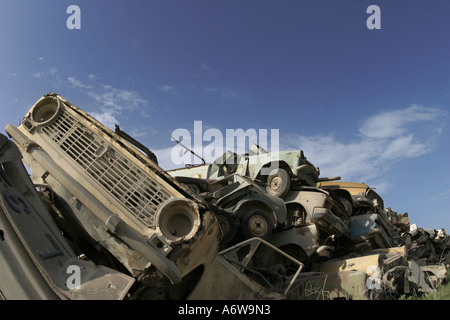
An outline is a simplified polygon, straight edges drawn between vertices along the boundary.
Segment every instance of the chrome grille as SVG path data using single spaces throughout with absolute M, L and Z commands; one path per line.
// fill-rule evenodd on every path
M 94 180 L 112 196 L 117 200 L 135 217 L 146 227 L 151 227 L 155 225 L 154 217 L 157 209 L 162 203 L 171 197 L 170 193 L 163 189 L 144 172 L 120 153 L 114 149 L 96 133 L 85 127 L 70 114 L 63 110 L 57 120 L 48 126 L 42 128 L 42 132 L 46 135 L 91 178 Z

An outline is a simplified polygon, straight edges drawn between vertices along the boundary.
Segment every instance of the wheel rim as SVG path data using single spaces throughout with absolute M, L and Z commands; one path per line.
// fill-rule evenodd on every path
M 251 233 L 257 236 L 261 236 L 267 233 L 269 227 L 266 220 L 263 216 L 258 215 L 254 215 L 249 219 L 248 223 L 248 227 Z
M 290 186 L 290 178 L 289 173 L 285 170 L 280 168 L 273 171 L 269 176 L 267 180 L 266 191 L 270 194 L 282 198 L 289 192 Z
M 281 187 L 282 183 L 282 178 L 279 176 L 275 176 L 270 180 L 269 187 L 274 193 L 275 193 L 279 191 Z

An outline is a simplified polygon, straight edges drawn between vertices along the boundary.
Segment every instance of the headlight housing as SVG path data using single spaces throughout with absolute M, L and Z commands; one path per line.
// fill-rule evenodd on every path
M 164 237 L 165 237 L 171 242 L 185 241 L 191 239 L 197 232 L 201 224 L 201 221 L 199 209 L 199 205 L 191 200 L 187 199 L 174 198 L 167 201 L 157 210 L 156 217 L 156 227 Z
M 44 97 L 39 100 L 33 108 L 31 112 L 31 117 L 24 120 L 24 125 L 30 132 L 36 126 L 45 126 L 51 124 L 54 120 L 58 118 L 61 110 L 60 100 L 52 97 Z

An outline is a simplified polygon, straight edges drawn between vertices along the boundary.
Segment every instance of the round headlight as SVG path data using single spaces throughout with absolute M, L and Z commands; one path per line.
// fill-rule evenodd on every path
M 198 204 L 192 201 L 187 199 L 170 199 L 163 204 L 158 210 L 156 214 L 156 226 L 162 234 L 164 236 L 169 240 L 173 242 L 183 240 L 187 240 L 193 237 L 199 229 L 201 222 Z
M 58 117 L 61 108 L 60 104 L 60 100 L 50 97 L 46 97 L 36 103 L 31 113 L 31 118 L 34 123 L 41 126 L 50 124 L 52 122 Z

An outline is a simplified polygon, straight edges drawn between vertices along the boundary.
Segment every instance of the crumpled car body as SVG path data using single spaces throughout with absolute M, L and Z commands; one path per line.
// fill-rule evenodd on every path
M 235 173 L 242 176 L 246 176 L 259 183 L 266 186 L 269 193 L 282 197 L 289 191 L 291 182 L 304 185 L 314 186 L 320 173 L 319 169 L 313 166 L 304 155 L 303 150 L 292 150 L 273 152 L 269 152 L 257 145 L 252 145 L 249 149 L 248 153 L 241 155 L 228 151 L 218 158 L 211 164 L 195 165 L 167 171 L 174 176 L 188 176 L 205 179 L 218 179 Z
M 315 224 L 323 230 L 331 234 L 348 236 L 348 215 L 351 205 L 351 197 L 335 197 L 335 194 L 321 188 L 316 187 L 317 181 L 340 179 L 339 177 L 325 178 L 319 178 L 320 170 L 307 160 L 302 150 L 293 150 L 274 152 L 268 152 L 256 144 L 249 148 L 248 153 L 240 155 L 228 150 L 211 164 L 194 165 L 183 168 L 168 170 L 168 173 L 175 177 L 192 178 L 202 179 L 207 184 L 213 181 L 232 175 L 237 175 L 249 178 L 265 189 L 266 193 L 271 196 L 275 196 L 283 199 L 288 211 L 288 227 L 299 226 L 299 221 L 303 220 L 302 227 L 306 224 Z
M 250 178 L 235 174 L 215 180 L 207 180 L 189 177 L 177 176 L 175 178 L 189 187 L 197 190 L 198 194 L 207 202 L 217 210 L 213 210 L 221 223 L 223 232 L 222 244 L 238 241 L 254 237 L 259 237 L 266 240 L 269 239 L 273 232 L 285 228 L 287 223 L 287 212 L 283 200 L 277 197 L 270 195 Z
M 311 187 L 306 188 L 302 188 L 299 190 L 293 190 L 288 193 L 284 199 L 286 205 L 290 211 L 301 209 L 304 222 L 317 224 L 319 228 L 337 236 L 348 235 L 348 218 L 344 212 L 329 195 L 326 191 Z
M 72 229 L 77 229 L 87 243 L 103 249 L 141 283 L 149 287 L 178 284 L 189 274 L 195 271 L 199 274 L 211 263 L 218 250 L 220 233 L 219 223 L 204 201 L 188 188 L 179 183 L 125 139 L 110 130 L 86 113 L 57 94 L 46 94 L 34 104 L 18 127 L 7 125 L 6 130 L 23 154 L 23 161 L 31 170 L 33 182 L 49 194 L 55 209 Z
M 302 150 L 292 150 L 272 152 L 268 152 L 257 145 L 250 146 L 249 153 L 242 157 L 236 169 L 236 172 L 246 175 L 255 180 L 259 180 L 271 186 L 268 180 L 273 170 L 282 169 L 286 171 L 291 176 L 295 183 L 299 183 L 305 185 L 314 186 L 317 179 L 320 173 L 319 169 L 315 167 L 312 163 L 307 160 Z
M 350 227 L 350 236 L 353 241 L 359 243 L 366 241 L 368 242 L 371 248 L 388 248 L 394 246 L 399 235 L 393 232 L 397 230 L 392 230 L 392 227 L 389 222 L 382 218 L 382 216 L 378 214 L 365 214 L 356 216 L 350 218 L 349 229 Z
M 0 135 L 0 231 L 1 235 L 0 248 L 0 299 L 16 300 L 57 299 L 92 299 L 96 300 L 111 299 L 124 299 L 135 281 L 133 277 L 110 268 L 96 264 L 86 259 L 80 259 L 60 230 L 50 214 L 33 184 L 21 160 L 22 156 L 17 146 L 4 135 Z M 79 279 L 72 278 L 72 273 L 78 270 Z
M 320 241 L 323 232 L 333 236 L 348 236 L 348 221 L 334 214 L 336 205 L 326 191 L 311 187 L 290 191 L 284 199 L 269 193 L 259 184 L 249 177 L 243 176 L 236 173 L 220 179 L 201 179 L 192 177 L 190 170 L 186 167 L 186 170 L 172 172 L 176 179 L 199 193 L 208 203 L 218 208 L 215 213 L 221 223 L 224 234 L 221 244 L 223 248 L 252 237 L 259 237 L 265 240 L 287 252 L 297 259 L 304 261 L 315 254 L 326 256 L 330 255 L 333 250 L 328 240 Z M 197 170 L 192 167 L 193 173 Z
M 374 190 L 374 189 L 363 183 L 340 181 L 318 181 L 316 186 L 325 190 L 339 197 L 344 198 L 349 200 L 351 204 L 351 209 L 349 210 L 349 214 L 354 216 L 363 214 L 372 213 L 385 214 L 384 209 L 384 201 Z
M 325 190 L 338 197 L 351 199 L 351 207 L 349 211 L 350 217 L 349 221 L 350 237 L 355 243 L 359 243 L 366 242 L 372 248 L 388 248 L 397 244 L 401 231 L 400 226 L 406 231 L 409 227 L 409 221 L 407 218 L 407 214 L 400 216 L 389 208 L 384 208 L 384 201 L 374 190 L 374 189 L 363 183 L 335 181 L 323 181 L 317 183 L 317 187 Z
M 247 180 L 246 184 L 253 180 L 254 189 L 259 189 L 258 194 L 269 199 L 275 197 L 283 201 L 284 205 L 277 205 L 287 217 L 285 222 L 273 232 L 270 238 L 265 239 L 293 255 L 294 257 L 303 261 L 313 255 L 323 257 L 329 257 L 339 244 L 335 242 L 335 238 L 349 238 L 349 214 L 351 210 L 351 196 L 342 196 L 316 186 L 318 181 L 340 179 L 339 177 L 325 178 L 319 178 L 320 171 L 305 157 L 302 150 L 292 150 L 269 153 L 257 145 L 252 145 L 247 154 L 239 155 L 231 151 L 226 152 L 211 164 L 196 165 L 178 169 L 168 170 L 168 173 L 180 180 L 185 182 L 198 192 L 203 192 L 207 189 L 217 185 L 217 181 L 224 180 L 228 177 L 237 176 Z M 237 188 L 227 187 L 222 190 L 224 194 L 229 193 L 224 199 L 236 197 L 241 188 Z M 224 208 L 225 200 L 215 203 L 220 207 Z M 237 221 L 237 225 L 243 225 Z
M 265 240 L 256 237 L 244 240 L 219 252 L 214 262 L 214 268 L 210 268 L 205 276 L 201 280 L 199 284 L 191 293 L 188 298 L 197 300 L 210 299 L 220 300 L 227 299 L 231 299 L 235 300 L 242 299 L 248 300 L 261 299 L 279 300 L 284 299 L 288 296 L 294 283 L 301 274 L 303 267 L 302 263 Z
M 450 259 L 450 238 L 444 230 L 422 229 L 410 224 L 407 213 L 399 214 L 384 206 L 383 199 L 366 184 L 335 181 L 341 178 L 319 178 L 319 170 L 306 160 L 301 150 L 270 153 L 255 145 L 244 155 L 226 152 L 213 163 L 167 171 L 159 167 L 154 154 L 117 127 L 115 133 L 57 94 L 46 94 L 34 104 L 18 127 L 7 125 L 6 130 L 11 140 L 0 134 L 0 277 L 0 299 L 297 299 L 382 299 L 388 295 L 413 292 L 432 292 L 445 280 Z M 79 270 L 80 280 L 75 282 L 70 272 Z

